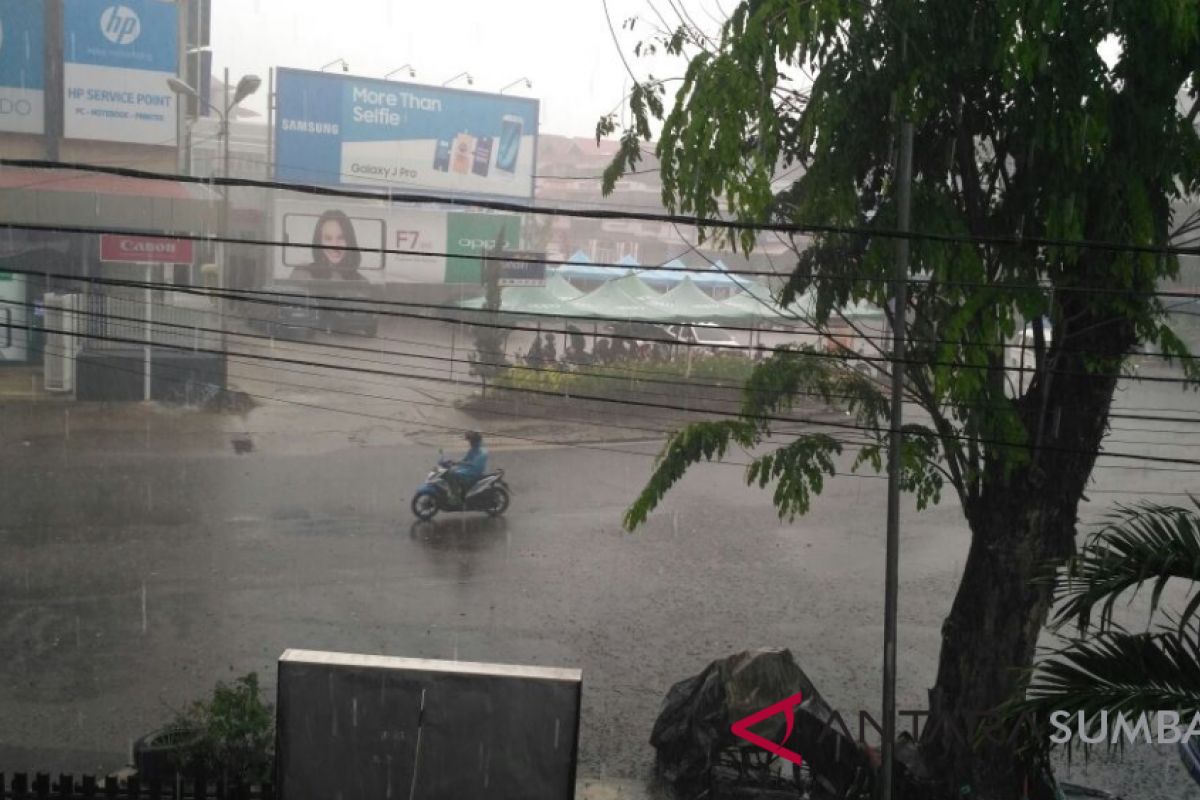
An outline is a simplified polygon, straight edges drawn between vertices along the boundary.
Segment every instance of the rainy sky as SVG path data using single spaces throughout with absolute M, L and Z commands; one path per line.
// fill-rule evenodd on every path
M 228 65 L 234 81 L 244 73 L 256 73 L 266 79 L 269 66 L 316 69 L 341 57 L 348 61 L 351 74 L 379 77 L 410 62 L 417 71 L 416 82 L 438 85 L 465 70 L 476 80 L 471 88 L 461 77 L 452 85 L 491 92 L 527 76 L 533 83 L 531 90 L 520 84 L 507 91 L 541 99 L 542 132 L 564 135 L 592 136 L 598 117 L 614 108 L 631 82 L 610 31 L 603 0 L 460 0 L 445 2 L 385 0 L 216 0 L 213 12 L 214 71 L 219 74 Z M 608 14 L 638 79 L 682 74 L 681 61 L 660 59 L 632 60 L 632 46 L 654 26 L 678 25 L 681 11 L 710 33 L 734 3 L 728 0 L 689 0 L 687 7 L 639 0 L 607 0 Z M 251 109 L 266 114 L 265 91 L 246 103 Z M 622 22 L 635 15 L 645 18 L 632 32 L 622 29 Z M 409 80 L 406 70 L 392 78 Z

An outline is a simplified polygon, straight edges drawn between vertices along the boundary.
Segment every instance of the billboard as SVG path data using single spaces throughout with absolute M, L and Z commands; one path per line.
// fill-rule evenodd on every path
M 513 243 L 520 241 L 520 218 L 514 215 L 448 212 L 395 206 L 387 209 L 376 204 L 347 202 L 331 198 L 327 201 L 285 200 L 276 201 L 274 213 L 277 240 L 287 244 L 278 248 L 272 276 L 281 281 L 351 281 L 366 284 L 472 282 L 480 282 L 480 255 L 502 236 Z
M 498 286 L 544 286 L 546 281 L 546 253 L 530 251 L 504 251 L 494 258 L 499 267 Z
M 66 0 L 63 25 L 64 135 L 69 138 L 175 146 L 177 128 L 176 97 L 167 85 L 167 79 L 177 75 L 179 27 L 177 4 L 161 0 Z
M 39 134 L 44 133 L 44 17 L 42 0 L 0 0 L 0 131 Z
M 285 181 L 513 198 L 532 198 L 538 124 L 538 100 L 284 68 L 276 76 L 275 178 Z

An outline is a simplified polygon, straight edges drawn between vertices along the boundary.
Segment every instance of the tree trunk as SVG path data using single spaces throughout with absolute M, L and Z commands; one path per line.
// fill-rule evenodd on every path
M 995 452 L 987 460 L 979 497 L 965 509 L 972 537 L 964 573 L 950 613 L 945 622 L 937 678 L 929 699 L 930 716 L 920 742 L 923 754 L 942 782 L 947 797 L 983 800 L 1054 800 L 1054 779 L 1038 764 L 1040 748 L 1020 750 L 1027 742 L 1005 730 L 977 736 L 981 715 L 992 714 L 1023 691 L 1053 599 L 1053 582 L 1039 580 L 1051 565 L 1060 565 L 1074 552 L 1077 514 L 1104 432 L 1122 358 L 1136 339 L 1131 324 L 1080 311 L 1078 328 L 1054 363 L 1037 372 L 1027 394 L 1016 403 L 1032 446 L 1031 460 L 1007 474 Z M 1101 364 L 1084 364 L 1083 352 L 1108 358 Z
M 1071 553 L 1074 541 L 1076 496 L 1063 499 L 1052 508 L 1030 506 L 1034 493 L 1014 492 L 994 502 L 972 540 L 961 584 L 945 626 L 936 685 L 930 692 L 930 716 L 921 745 L 954 797 L 960 795 L 962 787 L 970 787 L 970 798 L 981 800 L 1052 799 L 1031 758 L 1018 758 L 1006 732 L 999 732 L 979 742 L 973 740 L 981 722 L 1020 689 L 1024 670 L 1032 664 L 1037 640 L 1046 620 L 1054 587 L 1033 580 L 1047 562 L 1060 562 Z

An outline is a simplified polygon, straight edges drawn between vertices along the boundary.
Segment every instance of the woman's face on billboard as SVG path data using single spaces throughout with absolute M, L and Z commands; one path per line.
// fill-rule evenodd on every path
M 320 243 L 325 246 L 342 247 L 347 245 L 345 233 L 339 221 L 331 219 L 323 222 L 320 234 Z M 341 250 L 324 249 L 325 257 L 330 264 L 336 265 L 342 263 L 347 252 Z

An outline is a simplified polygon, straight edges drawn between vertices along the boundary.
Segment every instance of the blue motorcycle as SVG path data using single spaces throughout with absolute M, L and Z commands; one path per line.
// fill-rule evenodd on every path
M 480 511 L 494 517 L 501 515 L 507 510 L 512 492 L 503 479 L 504 471 L 500 470 L 485 475 L 469 488 L 461 499 L 456 498 L 451 486 L 448 474 L 455 462 L 439 459 L 437 467 L 428 474 L 426 480 L 417 490 L 411 502 L 411 508 L 415 516 L 422 521 L 429 521 L 439 512 L 459 512 Z

